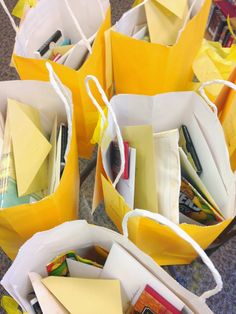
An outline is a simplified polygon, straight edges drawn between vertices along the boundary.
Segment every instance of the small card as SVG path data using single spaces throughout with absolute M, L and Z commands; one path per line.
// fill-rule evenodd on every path
M 101 270 L 102 269 L 95 266 L 84 263 L 70 259 L 67 259 L 66 261 L 67 263 L 70 276 L 70 277 L 81 278 L 90 278 L 95 279 L 100 277 Z
M 137 300 L 132 310 L 131 309 L 131 314 L 181 314 L 181 311 L 178 310 L 169 302 L 150 286 L 146 285 L 145 289 L 142 291 Z
M 135 185 L 135 181 L 136 161 L 136 149 L 132 148 L 130 148 L 129 151 L 129 177 L 130 178 L 126 179 L 121 178 L 118 183 L 116 187 L 117 190 L 120 194 L 125 200 L 130 209 L 134 209 L 134 201 Z

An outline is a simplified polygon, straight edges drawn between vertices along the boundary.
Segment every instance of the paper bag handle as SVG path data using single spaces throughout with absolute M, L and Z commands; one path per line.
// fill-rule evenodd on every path
M 77 29 L 82 38 L 83 42 L 84 40 L 85 45 L 91 55 L 92 52 L 92 48 L 91 45 L 89 41 L 85 35 L 80 25 L 80 24 L 74 14 L 68 2 L 68 0 L 64 0 L 67 8 L 70 14 L 73 21 L 74 22 Z
M 159 214 L 150 212 L 146 210 L 137 209 L 128 212 L 125 216 L 122 223 L 122 227 L 124 236 L 128 238 L 128 221 L 130 217 L 144 217 L 149 218 L 168 227 L 173 231 L 181 238 L 191 245 L 194 249 L 199 255 L 204 263 L 208 268 L 211 272 L 213 276 L 217 286 L 213 289 L 205 292 L 199 297 L 204 301 L 222 290 L 223 284 L 221 276 L 216 268 L 212 262 L 204 251 L 199 245 L 199 244 L 192 239 L 188 234 L 177 225 L 172 222 L 163 216 Z
M 49 80 L 51 85 L 55 91 L 56 93 L 62 101 L 65 107 L 65 109 L 68 121 L 68 139 L 71 139 L 72 135 L 72 111 L 71 102 L 67 91 L 64 87 L 60 80 L 54 71 L 52 65 L 48 62 L 46 62 L 46 66 L 48 70 L 49 74 Z M 68 155 L 70 146 L 70 140 L 68 140 L 68 141 L 65 153 L 65 160 Z
M 105 15 L 106 13 L 104 9 L 103 10 L 103 5 L 101 1 L 102 0 L 97 0 L 99 6 L 101 11 L 103 21 L 105 19 Z
M 213 80 L 202 83 L 199 89 L 199 92 L 203 98 L 213 111 L 217 116 L 218 111 L 217 106 L 210 100 L 206 94 L 204 88 L 210 85 L 217 84 L 221 84 L 225 85 L 230 88 L 231 88 L 236 91 L 236 85 L 233 83 L 229 81 L 218 79 L 214 80 Z
M 92 93 L 89 85 L 89 81 L 93 81 L 95 84 L 101 96 L 103 101 L 107 107 L 110 113 L 114 123 L 116 130 L 117 137 L 118 141 L 118 143 L 121 159 L 121 163 L 120 170 L 113 183 L 114 188 L 115 187 L 119 181 L 124 171 L 125 165 L 125 160 L 124 145 L 122 135 L 113 109 L 105 93 L 96 77 L 91 75 L 88 75 L 85 79 L 85 83 L 87 92 L 92 102 L 97 109 L 101 115 L 102 119 L 102 123 L 101 127 L 102 129 L 105 124 L 106 118 L 102 108 L 101 107 L 95 98 Z
M 78 31 L 81 36 L 83 41 L 84 41 L 85 45 L 91 55 L 92 52 L 92 47 L 90 42 L 87 38 L 82 29 L 79 22 L 75 16 L 68 2 L 68 0 L 64 0 L 66 4 L 68 10 L 75 24 Z M 100 0 L 97 0 L 97 2 L 99 6 L 101 13 L 103 21 L 105 18 L 105 13 L 103 9 L 103 6 Z

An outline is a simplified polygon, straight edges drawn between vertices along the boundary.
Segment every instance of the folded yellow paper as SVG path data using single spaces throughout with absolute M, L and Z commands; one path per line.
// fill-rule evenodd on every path
M 136 126 L 131 126 L 123 127 L 122 131 L 122 135 L 124 140 L 129 142 L 129 146 L 136 149 L 136 163 L 135 186 L 135 194 L 134 207 L 149 210 L 153 212 L 157 212 L 158 210 L 157 193 L 155 172 L 155 154 L 153 134 L 153 130 L 151 125 L 140 125 Z
M 51 144 L 47 140 L 41 131 L 40 122 L 40 118 L 38 110 L 34 108 L 8 98 L 8 112 L 10 127 L 10 131 L 13 149 L 17 183 L 18 195 L 21 196 L 47 189 L 48 185 L 47 160 L 46 159 L 51 148 Z
M 188 10 L 188 0 L 177 0 L 173 1 L 165 0 L 150 0 L 145 3 L 145 7 L 150 38 L 152 43 L 157 43 L 165 45 L 174 45 L 178 37 L 178 34 L 182 27 L 183 27 Z
M 98 313 L 105 314 L 123 314 L 122 308 L 121 295 L 120 284 L 119 280 L 88 279 L 77 278 L 67 277 L 61 277 L 51 276 L 42 280 L 43 283 L 48 289 L 60 302 L 70 313 L 75 314 L 83 313 L 90 314 Z

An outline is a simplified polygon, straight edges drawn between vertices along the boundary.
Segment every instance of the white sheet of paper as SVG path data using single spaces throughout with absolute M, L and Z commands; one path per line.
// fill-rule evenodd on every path
M 132 148 L 129 148 L 129 179 L 126 180 L 122 178 L 119 181 L 117 185 L 117 190 L 123 197 L 130 208 L 130 209 L 134 209 L 134 203 L 135 183 L 135 179 L 136 159 L 136 149 Z
M 94 279 L 99 278 L 101 272 L 101 268 L 100 268 L 90 265 L 77 261 L 75 261 L 71 259 L 66 259 L 70 275 L 70 277 L 81 278 L 90 278 Z
M 135 27 L 137 27 L 140 25 L 147 23 L 146 13 L 145 10 L 144 5 L 140 6 L 137 6 L 123 14 L 123 15 L 119 21 L 113 26 L 113 29 L 118 32 L 126 35 L 132 37 L 135 31 Z
M 116 243 L 114 243 L 111 249 L 103 269 L 101 273 L 101 278 L 110 279 L 119 279 L 121 283 L 121 290 L 123 309 L 127 309 L 129 305 L 130 300 L 132 300 L 135 295 L 140 288 L 148 284 L 154 289 L 168 301 L 181 311 L 184 307 L 184 303 L 158 279 L 141 264 L 133 257 L 122 247 Z

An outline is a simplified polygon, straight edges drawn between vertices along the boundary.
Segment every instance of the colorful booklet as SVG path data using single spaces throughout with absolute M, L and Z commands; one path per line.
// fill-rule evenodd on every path
M 214 208 L 206 199 L 202 197 L 202 196 L 186 179 L 182 177 L 181 184 L 179 202 L 179 208 L 181 213 L 194 220 L 202 224 L 207 225 L 213 225 L 223 221 L 224 219 L 222 215 L 217 211 Z
M 73 251 L 69 251 L 58 256 L 54 258 L 51 262 L 46 265 L 47 272 L 49 276 L 70 276 L 70 274 L 67 260 L 72 260 L 76 261 L 89 265 L 97 267 L 101 269 L 103 266 L 106 260 L 108 253 L 102 248 L 97 246 L 93 246 L 89 248 L 86 248 L 85 253 L 86 254 L 82 254 L 78 255 L 77 252 Z
M 147 284 L 133 307 L 131 311 L 131 314 L 179 314 L 182 312 L 177 309 L 169 302 L 150 286 L 148 285 Z

